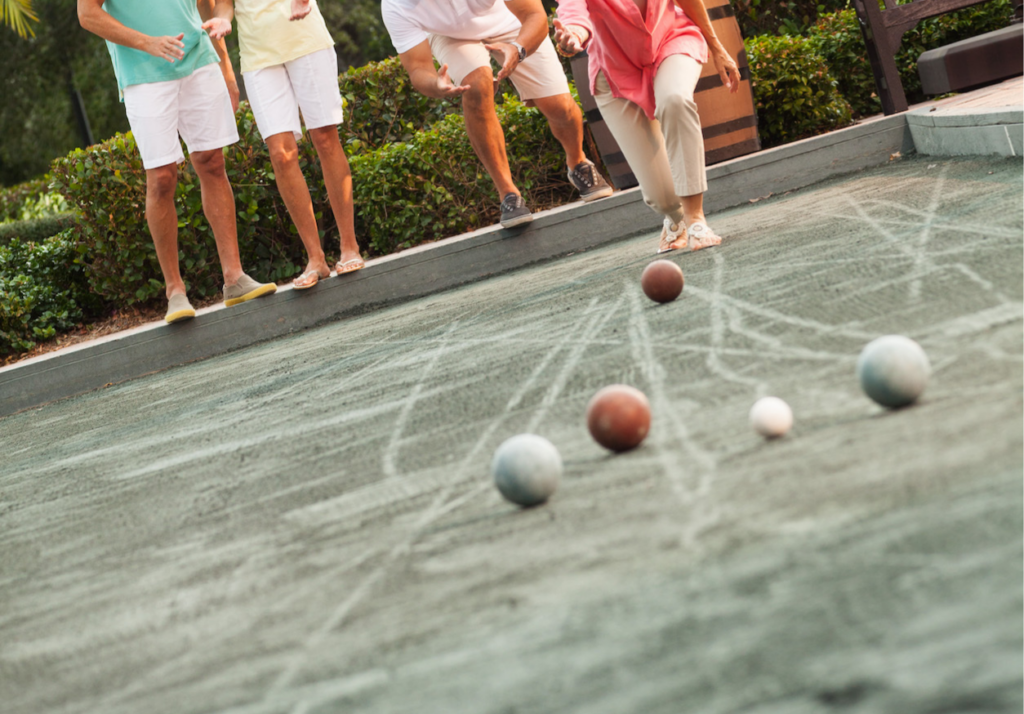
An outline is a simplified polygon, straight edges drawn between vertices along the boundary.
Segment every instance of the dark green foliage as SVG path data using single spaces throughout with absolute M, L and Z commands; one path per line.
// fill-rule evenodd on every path
M 380 0 L 346 0 L 319 3 L 320 11 L 335 42 L 341 67 L 360 66 L 371 61 L 378 61 L 394 55 L 395 51 L 381 17 Z
M 773 35 L 780 34 L 795 35 L 800 34 L 815 22 L 818 17 L 826 13 L 850 7 L 850 0 L 731 0 L 742 34 L 748 38 L 760 35 Z
M 163 293 L 162 276 L 145 218 L 146 175 L 130 132 L 85 150 L 77 150 L 53 163 L 54 184 L 80 212 L 81 219 L 75 230 L 80 251 L 93 290 L 107 300 L 125 304 L 151 301 Z M 225 151 L 228 176 L 234 189 L 239 242 L 244 267 L 256 279 L 278 281 L 293 277 L 305 260 L 303 248 L 277 190 L 266 144 L 259 137 L 251 111 L 244 103 L 238 114 L 240 141 Z M 223 286 L 214 237 L 203 212 L 199 180 L 187 162 L 179 168 L 176 200 L 179 222 L 179 260 L 191 295 L 198 297 L 216 296 Z M 322 233 L 335 227 L 315 152 L 309 140 L 300 143 L 300 166 L 307 179 Z
M 390 144 L 352 159 L 358 234 L 367 238 L 374 253 L 383 254 L 472 230 L 496 222 L 499 215 L 499 199 L 488 176 L 470 146 L 461 115 L 451 115 L 405 143 Z M 539 111 L 525 107 L 518 99 L 508 95 L 496 111 L 506 134 L 509 163 L 514 180 L 531 206 L 538 207 L 571 201 L 572 192 L 565 174 L 564 154 Z
M 89 291 L 82 264 L 76 260 L 75 238 L 68 231 L 39 243 L 26 243 L 15 239 L 5 246 L 0 246 L 0 356 L 26 351 L 34 347 L 36 342 L 49 339 L 79 323 L 82 319 L 97 314 L 102 305 Z
M 46 176 L 21 183 L 11 187 L 0 189 L 0 224 L 9 221 L 16 221 L 20 219 L 23 208 L 27 201 L 36 200 L 39 196 L 48 192 L 50 178 Z
M 875 83 L 855 11 L 851 9 L 822 17 L 808 34 L 816 50 L 825 60 L 839 84 L 840 91 L 847 99 L 858 117 L 881 112 L 881 104 L 875 92 Z M 923 21 L 916 27 L 905 34 L 896 60 L 904 90 L 910 103 L 924 101 L 916 64 L 918 58 L 924 51 L 1007 26 L 1012 14 L 1011 0 L 993 0 L 987 3 Z
M 15 239 L 19 239 L 23 242 L 41 242 L 73 226 L 76 220 L 75 213 L 63 213 L 25 221 L 17 221 L 0 225 L 0 246 L 8 243 Z
M 751 71 L 751 76 L 762 144 L 766 148 L 843 127 L 851 122 L 851 107 L 838 91 L 837 84 L 823 58 L 815 52 L 813 44 L 805 38 L 782 36 L 775 37 L 767 35 L 748 39 L 745 43 Z
M 426 97 L 415 90 L 398 57 L 356 68 L 351 68 L 339 78 L 342 94 L 346 104 L 345 128 L 342 132 L 346 149 L 352 155 L 375 149 L 389 143 L 410 140 L 415 133 L 430 126 L 447 115 L 461 110 L 459 104 Z

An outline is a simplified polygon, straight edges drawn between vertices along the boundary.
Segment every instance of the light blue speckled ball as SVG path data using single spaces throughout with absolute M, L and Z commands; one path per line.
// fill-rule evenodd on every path
M 545 438 L 532 434 L 520 434 L 504 441 L 495 452 L 491 465 L 491 473 L 497 488 L 506 499 L 521 506 L 532 506 L 545 502 L 558 487 L 563 468 L 560 455 L 556 447 Z
M 931 366 L 927 356 L 919 344 L 907 337 L 896 335 L 887 335 L 873 340 L 862 351 L 857 363 L 857 371 L 862 389 L 875 402 L 889 408 L 898 408 L 913 403 L 925 389 L 931 373 Z

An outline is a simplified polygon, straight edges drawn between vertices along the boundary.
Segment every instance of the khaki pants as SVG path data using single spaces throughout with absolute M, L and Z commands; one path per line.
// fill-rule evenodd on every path
M 703 137 L 693 93 L 702 70 L 701 64 L 686 55 L 672 55 L 662 62 L 655 78 L 656 120 L 650 120 L 639 106 L 628 100 L 614 97 L 602 72 L 596 77 L 595 100 L 609 128 L 639 182 L 646 203 L 656 211 L 680 225 L 684 220 L 679 197 L 704 193 L 707 189 Z

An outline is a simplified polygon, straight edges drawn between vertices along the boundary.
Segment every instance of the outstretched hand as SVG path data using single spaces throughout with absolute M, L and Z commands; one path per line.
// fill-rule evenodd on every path
M 223 38 L 227 35 L 231 33 L 231 21 L 220 17 L 214 17 L 202 24 L 202 29 L 206 30 L 212 40 L 218 40 Z
M 292 0 L 291 7 L 290 21 L 296 21 L 305 18 L 311 11 L 311 4 L 310 0 Z
M 452 98 L 460 96 L 471 87 L 467 85 L 455 85 L 451 79 L 448 70 L 448 65 L 444 64 L 438 71 L 436 88 L 439 98 Z
M 718 46 L 711 48 L 711 54 L 723 84 L 729 88 L 730 93 L 737 93 L 741 79 L 738 67 L 736 61 L 732 58 L 721 44 L 716 45 Z
M 579 53 L 583 50 L 583 42 L 581 38 L 588 33 L 585 29 L 575 25 L 564 25 L 560 20 L 555 19 L 553 23 L 555 29 L 554 40 L 559 49 L 567 56 L 572 56 Z
M 495 78 L 495 83 L 500 82 L 506 78 L 515 70 L 519 63 L 519 50 L 514 46 L 508 43 L 498 43 L 493 45 L 485 45 L 485 48 L 492 53 L 503 55 L 502 66 Z
M 171 63 L 184 57 L 184 45 L 183 43 L 184 33 L 181 33 L 175 37 L 168 36 L 150 37 L 145 51 L 149 54 L 159 58 L 162 58 Z

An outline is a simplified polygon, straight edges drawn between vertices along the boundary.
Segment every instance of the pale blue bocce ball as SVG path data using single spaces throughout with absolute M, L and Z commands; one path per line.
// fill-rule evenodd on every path
M 911 339 L 900 335 L 887 335 L 871 341 L 862 351 L 857 363 L 857 372 L 862 389 L 875 402 L 889 408 L 899 408 L 913 403 L 924 391 L 931 373 L 931 367 L 927 356 L 919 344 Z
M 506 499 L 521 506 L 532 506 L 545 502 L 558 487 L 563 468 L 560 455 L 556 447 L 545 438 L 532 434 L 521 434 L 505 440 L 496 450 L 491 465 L 491 473 L 497 488 Z

